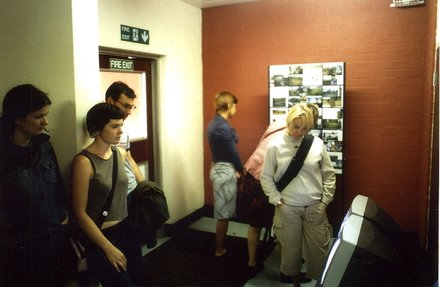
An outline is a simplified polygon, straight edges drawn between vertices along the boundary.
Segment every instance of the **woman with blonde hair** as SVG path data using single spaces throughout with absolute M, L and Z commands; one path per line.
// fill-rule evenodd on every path
M 298 173 L 282 190 L 278 189 L 277 185 L 300 147 L 305 136 L 314 125 L 314 119 L 312 111 L 307 105 L 297 104 L 289 110 L 286 122 L 286 132 L 273 140 L 268 144 L 260 180 L 264 191 L 269 198 L 269 202 L 276 206 L 274 218 L 274 230 L 281 248 L 281 260 L 280 269 L 281 275 L 292 277 L 293 286 L 300 287 L 300 277 L 302 253 L 302 246 L 304 245 L 308 278 L 318 279 L 324 264 L 332 232 L 326 213 L 326 207 L 333 199 L 336 180 L 333 166 L 322 140 L 318 137 L 314 137 L 310 148 Z

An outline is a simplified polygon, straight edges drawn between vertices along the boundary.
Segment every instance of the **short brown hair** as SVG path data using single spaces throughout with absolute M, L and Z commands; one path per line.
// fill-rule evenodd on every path
M 238 101 L 237 97 L 230 92 L 228 91 L 223 91 L 221 92 L 220 92 L 215 95 L 214 106 L 216 112 L 225 111 L 226 111 L 230 108 L 232 104 L 236 104 L 239 102 Z

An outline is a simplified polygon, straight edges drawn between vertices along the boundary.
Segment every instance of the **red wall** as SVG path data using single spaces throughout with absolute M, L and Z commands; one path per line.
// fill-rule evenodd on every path
M 330 1 L 290 0 L 265 0 L 250 3 L 203 9 L 203 46 L 204 132 L 214 114 L 213 95 L 220 90 L 230 90 L 239 98 L 237 115 L 230 121 L 241 137 L 238 146 L 243 162 L 250 156 L 268 123 L 268 66 L 274 64 L 312 63 L 319 62 L 346 62 L 346 83 L 344 127 L 345 162 L 343 188 L 344 205 L 347 209 L 355 195 L 361 194 L 371 197 L 393 217 L 405 231 L 418 233 L 422 242 L 425 236 L 428 199 L 432 93 L 431 81 L 434 64 L 436 3 L 430 1 L 424 6 L 400 9 L 389 7 L 390 0 L 334 0 Z M 212 204 L 212 190 L 209 178 L 211 156 L 205 135 L 204 141 L 205 181 L 205 204 Z

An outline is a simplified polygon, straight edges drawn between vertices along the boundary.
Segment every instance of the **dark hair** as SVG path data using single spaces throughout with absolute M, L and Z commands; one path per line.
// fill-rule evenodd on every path
M 110 96 L 114 101 L 116 101 L 120 98 L 121 94 L 125 94 L 128 98 L 132 98 L 132 99 L 136 98 L 136 95 L 134 91 L 128 85 L 123 82 L 119 81 L 118 81 L 111 84 L 106 91 L 105 96 L 107 100 Z
M 16 125 L 16 120 L 25 118 L 30 113 L 37 111 L 46 106 L 52 104 L 47 94 L 38 89 L 34 86 L 30 84 L 23 84 L 13 88 L 7 92 L 3 100 L 2 106 L 3 112 L 1 120 L 1 130 L 4 135 L 11 135 L 15 129 Z
M 87 129 L 91 137 L 93 137 L 95 132 L 99 132 L 103 130 L 106 124 L 110 122 L 110 120 L 115 119 L 125 119 L 125 113 L 115 105 L 110 104 L 106 103 L 98 103 L 91 108 L 88 112 L 86 118 L 86 123 Z

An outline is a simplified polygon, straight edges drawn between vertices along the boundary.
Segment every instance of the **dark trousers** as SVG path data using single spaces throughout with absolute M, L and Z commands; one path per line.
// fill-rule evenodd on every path
M 64 286 L 67 279 L 68 275 L 64 267 L 65 251 L 71 248 L 67 240 L 56 233 L 52 237 L 44 236 L 39 236 L 35 234 L 32 239 L 24 240 L 18 240 L 0 243 L 0 286 L 22 287 L 35 287 Z
M 141 247 L 138 241 L 135 233 L 127 218 L 120 223 L 112 227 L 102 230 L 107 239 L 123 253 L 127 259 L 127 271 L 117 272 L 116 268 L 110 264 L 103 251 L 98 247 L 94 245 L 87 246 L 87 261 L 89 274 L 98 279 L 102 286 L 106 287 L 111 286 L 119 287 L 128 286 L 146 286 L 142 279 L 141 267 L 142 261 Z

